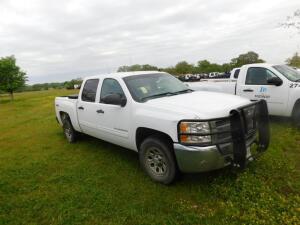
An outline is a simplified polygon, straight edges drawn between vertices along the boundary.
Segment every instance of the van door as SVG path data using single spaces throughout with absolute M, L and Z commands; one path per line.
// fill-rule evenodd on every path
M 268 84 L 267 79 L 274 77 L 279 77 L 270 70 L 266 68 L 262 67 L 249 67 L 247 70 L 246 76 L 244 84 L 240 83 L 239 87 L 237 89 L 237 95 L 242 96 L 254 101 L 262 99 L 266 100 L 268 104 L 269 112 L 272 115 L 282 115 L 287 107 L 288 93 L 286 93 L 287 90 L 285 82 L 281 86 L 277 86 L 270 84 Z

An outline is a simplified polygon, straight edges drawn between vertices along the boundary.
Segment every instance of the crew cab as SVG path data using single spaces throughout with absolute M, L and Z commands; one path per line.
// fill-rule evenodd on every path
M 236 69 L 231 74 L 231 79 L 213 80 L 204 80 L 200 82 L 189 83 L 190 87 L 195 90 L 201 90 L 227 93 L 248 98 L 252 101 L 256 101 L 262 99 L 266 100 L 268 105 L 270 115 L 289 117 L 292 117 L 296 124 L 300 126 L 300 72 L 286 65 L 278 65 L 266 64 L 249 64 Z
M 75 142 L 78 133 L 83 133 L 123 147 L 138 152 L 141 165 L 147 174 L 155 181 L 168 184 L 175 179 L 178 172 L 200 172 L 218 169 L 230 165 L 242 168 L 258 154 L 260 154 L 268 148 L 269 140 L 269 130 L 268 111 L 265 101 L 251 103 L 248 99 L 237 96 L 201 91 L 197 92 L 190 89 L 182 82 L 173 76 L 163 72 L 150 71 L 146 72 L 132 72 L 107 74 L 85 78 L 78 95 L 56 97 L 55 102 L 56 117 L 63 130 L 68 142 Z M 253 152 L 251 147 L 255 142 L 258 148 Z

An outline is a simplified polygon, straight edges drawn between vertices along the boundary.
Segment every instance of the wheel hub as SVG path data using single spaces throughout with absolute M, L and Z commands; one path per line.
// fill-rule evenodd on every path
M 147 152 L 146 156 L 147 160 L 147 166 L 150 171 L 156 175 L 160 176 L 164 175 L 167 171 L 167 166 L 165 157 L 161 151 L 159 149 L 155 148 L 150 148 Z

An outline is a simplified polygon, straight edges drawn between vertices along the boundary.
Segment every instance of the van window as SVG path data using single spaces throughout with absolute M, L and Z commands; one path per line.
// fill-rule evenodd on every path
M 98 87 L 99 79 L 90 79 L 85 82 L 82 92 L 81 100 L 84 101 L 91 102 L 95 102 L 97 87 Z

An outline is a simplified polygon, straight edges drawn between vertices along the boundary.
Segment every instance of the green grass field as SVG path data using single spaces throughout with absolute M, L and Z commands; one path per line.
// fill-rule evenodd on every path
M 0 97 L 0 224 L 100 224 L 295 224 L 300 225 L 300 130 L 291 127 L 289 123 L 272 119 L 272 141 L 269 150 L 258 160 L 250 164 L 245 172 L 236 174 L 228 169 L 208 173 L 183 175 L 179 181 L 169 187 L 152 182 L 141 170 L 136 153 L 84 135 L 76 144 L 69 144 L 65 139 L 61 129 L 55 120 L 54 107 L 54 97 L 73 93 L 65 90 L 50 90 L 48 91 L 16 94 L 14 102 L 10 102 L 8 97 Z

